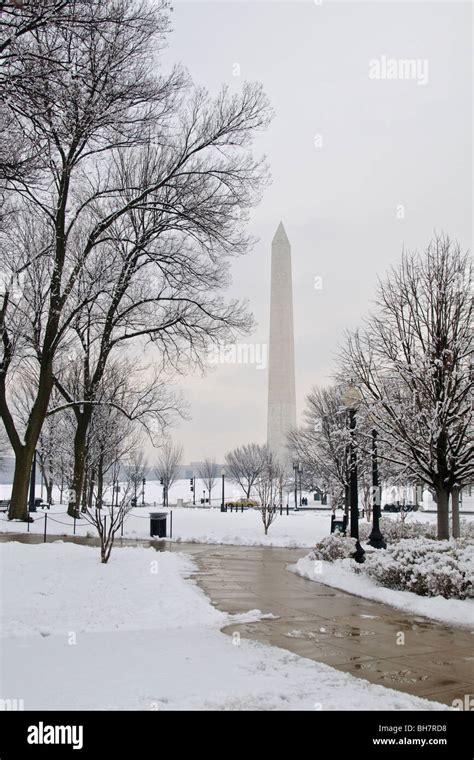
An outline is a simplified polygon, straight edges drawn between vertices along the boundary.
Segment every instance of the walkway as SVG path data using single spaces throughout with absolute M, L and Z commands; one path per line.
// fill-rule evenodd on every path
M 198 567 L 195 580 L 218 609 L 230 613 L 239 613 L 254 609 L 275 615 L 278 619 L 267 619 L 255 623 L 229 626 L 223 631 L 229 634 L 239 631 L 241 636 L 284 648 L 301 656 L 315 660 L 381 685 L 447 704 L 474 692 L 474 631 L 444 625 L 301 578 L 285 568 L 307 552 L 302 550 L 261 547 L 140 542 L 161 549 L 184 552 L 193 556 Z M 0 540 L 22 540 L 34 543 L 42 537 L 2 534 Z M 80 543 L 93 543 L 86 539 L 70 539 Z M 123 544 L 137 544 L 131 540 Z

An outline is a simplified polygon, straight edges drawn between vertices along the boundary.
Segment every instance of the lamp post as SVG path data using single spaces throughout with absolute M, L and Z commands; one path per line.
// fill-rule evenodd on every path
M 350 384 L 345 393 L 343 399 L 343 403 L 348 411 L 349 419 L 350 440 L 349 445 L 349 475 L 350 509 L 350 533 L 351 537 L 356 539 L 356 550 L 353 556 L 356 562 L 361 563 L 365 560 L 365 553 L 360 544 L 359 539 L 359 523 L 358 490 L 357 455 L 355 443 L 356 415 L 361 399 L 360 391 L 355 385 Z
M 144 476 L 142 479 L 142 506 L 145 506 L 145 491 L 146 479 Z
M 302 506 L 302 466 L 300 462 L 298 466 L 299 484 L 299 506 Z
M 297 496 L 298 482 L 297 477 L 298 469 L 300 465 L 296 462 L 293 463 L 294 479 L 294 508 L 296 512 L 298 509 L 298 501 Z
M 349 519 L 350 503 L 350 486 L 349 482 L 350 474 L 349 465 L 350 451 L 350 447 L 346 445 L 345 450 L 345 473 L 346 483 L 344 491 L 344 512 L 346 520 L 346 524 Z
M 377 549 L 386 549 L 386 543 L 380 529 L 381 503 L 381 490 L 379 484 L 377 450 L 377 432 L 374 428 L 372 431 L 372 513 L 373 519 L 372 526 L 372 530 L 368 541 L 369 545 Z
M 221 512 L 225 512 L 225 471 L 223 468 L 221 473 L 222 481 L 222 491 L 221 508 Z

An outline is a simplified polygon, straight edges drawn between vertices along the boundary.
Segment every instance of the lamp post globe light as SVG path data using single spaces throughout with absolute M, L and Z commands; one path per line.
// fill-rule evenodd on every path
M 354 384 L 350 383 L 343 396 L 343 403 L 348 412 L 350 436 L 349 449 L 349 481 L 350 503 L 350 536 L 356 540 L 356 550 L 353 556 L 356 562 L 361 563 L 365 562 L 365 553 L 360 544 L 359 539 L 359 522 L 358 489 L 357 456 L 355 441 L 356 417 L 362 398 L 359 389 Z

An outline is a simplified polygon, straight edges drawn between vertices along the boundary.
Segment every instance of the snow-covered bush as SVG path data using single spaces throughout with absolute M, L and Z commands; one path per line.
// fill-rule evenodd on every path
M 429 523 L 414 520 L 409 522 L 382 516 L 380 523 L 380 529 L 388 544 L 402 539 L 415 538 L 423 538 L 436 539 L 437 532 L 435 523 Z M 461 520 L 461 537 L 474 539 L 474 521 L 470 520 Z M 359 526 L 360 540 L 363 542 L 368 540 L 372 529 L 372 522 L 368 523 L 364 521 L 360 521 Z
M 332 562 L 338 559 L 350 558 L 356 550 L 355 546 L 356 542 L 354 538 L 346 537 L 338 531 L 327 536 L 317 543 L 310 554 L 310 558 L 316 560 L 323 560 Z
M 461 538 L 469 538 L 474 539 L 474 520 L 467 520 L 461 519 L 460 528 Z
M 399 519 L 381 518 L 380 525 L 380 529 L 388 544 L 407 538 L 416 538 L 420 537 L 434 539 L 436 536 L 436 525 L 418 521 L 408 522 L 404 522 Z M 360 522 L 359 527 L 360 539 L 362 542 L 367 541 L 372 529 L 372 523 Z
M 463 599 L 474 596 L 474 544 L 466 538 L 456 541 L 436 541 L 418 538 L 400 540 L 386 550 L 367 555 L 364 565 L 353 568 L 358 572 L 364 572 L 383 586 L 398 590 L 410 591 L 423 596 L 439 596 Z

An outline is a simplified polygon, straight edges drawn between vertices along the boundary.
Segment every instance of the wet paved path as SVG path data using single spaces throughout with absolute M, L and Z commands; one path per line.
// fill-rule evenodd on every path
M 193 556 L 198 567 L 195 580 L 219 610 L 237 614 L 255 608 L 279 617 L 253 623 L 229 626 L 223 631 L 230 634 L 239 631 L 241 636 L 274 645 L 381 685 L 447 704 L 474 692 L 474 632 L 460 627 L 451 627 L 340 591 L 296 575 L 285 568 L 307 552 L 303 550 L 275 548 L 171 543 L 158 544 L 161 549 L 184 552 Z M 23 540 L 29 542 L 42 540 L 40 536 L 15 536 L 2 534 L 0 540 Z M 94 544 L 93 540 L 70 539 L 80 543 Z M 157 546 L 154 542 L 139 542 L 144 545 Z M 122 543 L 136 545 L 133 540 Z

